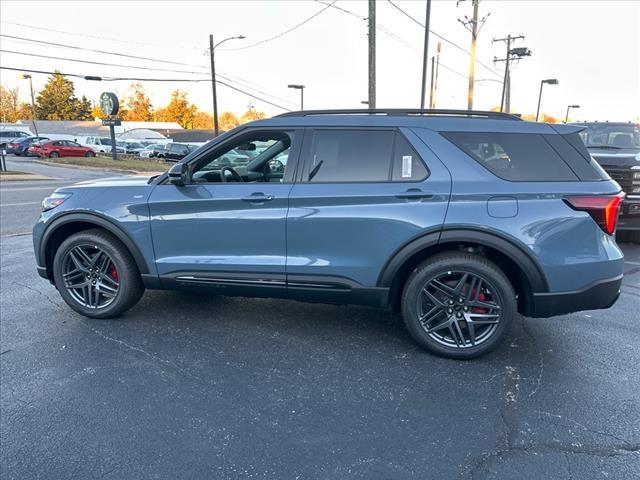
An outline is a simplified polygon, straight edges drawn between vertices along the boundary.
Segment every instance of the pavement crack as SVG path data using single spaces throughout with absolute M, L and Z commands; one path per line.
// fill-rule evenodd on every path
M 538 411 L 536 412 L 545 416 L 559 419 L 564 420 L 579 427 L 584 431 L 603 436 L 610 438 L 619 442 L 623 442 L 621 443 L 632 450 L 629 451 L 635 451 L 638 449 L 635 445 L 623 438 L 607 432 L 596 430 L 585 425 L 572 419 L 563 417 L 562 415 L 554 414 L 549 412 L 543 411 Z M 547 424 L 548 423 L 561 427 L 570 428 L 570 426 L 563 423 L 559 423 L 547 420 Z
M 180 372 L 187 377 L 200 381 L 202 381 L 202 379 L 173 362 L 162 358 L 139 347 L 128 343 L 122 340 L 110 336 L 93 327 L 86 322 L 87 321 L 80 321 L 94 333 L 105 340 L 109 342 L 115 343 L 127 349 L 141 353 L 155 361 L 172 367 Z
M 47 294 L 38 289 L 34 287 L 11 280 L 4 279 L 7 283 L 22 287 L 39 294 L 44 297 L 44 298 L 58 309 L 63 310 L 62 306 Z

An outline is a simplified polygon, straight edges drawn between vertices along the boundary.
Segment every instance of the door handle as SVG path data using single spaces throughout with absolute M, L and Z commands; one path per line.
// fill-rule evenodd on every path
M 396 198 L 408 200 L 418 200 L 422 199 L 433 198 L 434 194 L 427 192 L 423 192 L 421 189 L 413 188 L 401 193 L 396 194 Z
M 261 192 L 257 192 L 242 198 L 243 201 L 254 203 L 262 203 L 273 200 L 274 197 L 271 195 L 265 195 L 265 194 Z

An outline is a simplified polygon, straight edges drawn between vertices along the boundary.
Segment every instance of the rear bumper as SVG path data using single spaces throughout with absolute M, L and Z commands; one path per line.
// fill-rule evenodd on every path
M 583 289 L 566 292 L 534 293 L 534 308 L 533 317 L 548 317 L 580 311 L 589 310 L 605 309 L 611 307 L 619 297 L 623 274 L 616 277 L 599 281 L 589 285 Z

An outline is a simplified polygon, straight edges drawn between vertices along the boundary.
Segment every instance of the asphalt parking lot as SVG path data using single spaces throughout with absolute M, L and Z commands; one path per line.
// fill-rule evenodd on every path
M 3 182 L 0 186 L 2 219 L 0 293 L 0 477 L 7 479 L 44 478 L 113 479 L 164 478 L 279 479 L 541 479 L 640 479 L 640 246 L 624 244 L 626 274 L 620 299 L 610 310 L 583 312 L 550 319 L 519 319 L 508 341 L 497 352 L 468 363 L 434 357 L 418 349 L 397 319 L 383 311 L 362 307 L 319 305 L 268 299 L 227 298 L 200 293 L 147 291 L 142 301 L 121 319 L 89 320 L 69 310 L 53 287 L 36 275 L 30 234 L 42 197 L 61 184 L 106 174 L 101 172 L 45 167 L 26 160 L 10 160 L 8 165 L 57 178 L 38 182 Z

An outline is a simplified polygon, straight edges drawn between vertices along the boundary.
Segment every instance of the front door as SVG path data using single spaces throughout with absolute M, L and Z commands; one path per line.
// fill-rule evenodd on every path
M 221 144 L 205 150 L 188 162 L 190 169 L 190 181 L 184 186 L 165 184 L 157 186 L 150 196 L 149 205 L 156 264 L 160 276 L 167 282 L 207 284 L 224 288 L 227 293 L 234 293 L 233 288 L 242 287 L 267 290 L 274 287 L 284 290 L 286 255 L 286 218 L 288 207 L 288 196 L 292 186 L 293 172 L 297 161 L 299 137 L 295 131 L 279 131 L 254 129 L 242 132 Z M 260 295 L 259 291 L 251 291 L 251 295 Z M 284 167 L 277 172 L 277 165 Z

